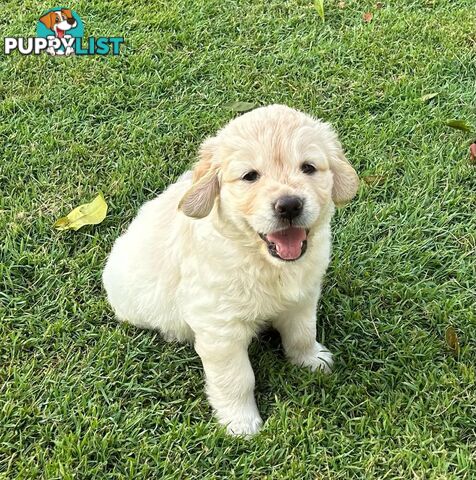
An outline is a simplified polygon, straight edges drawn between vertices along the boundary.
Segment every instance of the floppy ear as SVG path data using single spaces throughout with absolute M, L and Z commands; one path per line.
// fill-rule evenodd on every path
M 71 18 L 73 17 L 72 14 L 71 10 L 69 9 L 62 8 L 61 11 L 64 15 L 66 15 L 67 18 Z
M 342 205 L 348 202 L 356 195 L 359 184 L 359 178 L 355 170 L 347 160 L 342 149 L 340 142 L 336 138 L 336 147 L 332 153 L 330 160 L 330 168 L 333 174 L 332 200 L 337 205 Z
M 45 16 L 40 17 L 39 21 L 43 23 L 48 29 L 53 30 L 53 27 L 55 23 L 56 17 L 56 16 L 55 12 L 50 12 L 44 15 Z
M 179 209 L 187 216 L 200 219 L 206 217 L 212 210 L 216 197 L 219 192 L 218 165 L 212 163 L 216 148 L 216 141 L 213 139 L 209 139 L 204 142 L 200 148 L 199 153 L 200 158 L 193 171 L 192 177 L 193 181 L 192 187 L 188 190 L 182 198 L 179 204 Z

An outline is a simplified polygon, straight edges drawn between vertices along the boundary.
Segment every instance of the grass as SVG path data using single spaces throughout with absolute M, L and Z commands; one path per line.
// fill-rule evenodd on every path
M 127 48 L 120 57 L 64 59 L 14 55 L 0 57 L 0 188 L 1 267 L 0 376 L 0 479 L 144 478 L 474 479 L 476 474 L 476 345 L 475 286 L 476 262 L 475 169 L 468 164 L 468 136 L 444 125 L 448 118 L 461 118 L 476 124 L 474 1 L 433 0 L 386 2 L 381 10 L 368 1 L 325 2 L 326 22 L 320 20 L 312 1 L 180 1 L 174 2 L 80 0 L 71 5 L 84 19 L 87 36 L 126 36 Z M 287 364 L 276 336 L 268 333 L 252 344 L 250 352 L 257 378 L 256 395 L 266 425 L 252 441 L 227 437 L 212 419 L 204 394 L 201 363 L 191 347 L 164 343 L 157 334 L 117 324 L 106 302 L 99 278 L 110 247 L 143 202 L 155 196 L 193 162 L 199 142 L 235 115 L 222 105 L 237 100 L 260 104 L 285 103 L 330 121 L 340 133 L 348 155 L 362 176 L 381 176 L 377 184 L 363 184 L 356 200 L 336 215 L 334 252 L 317 318 L 320 333 L 338 360 L 334 373 L 328 378 Z M 55 219 L 92 197 L 102 190 L 111 207 L 104 224 L 65 234 L 51 230 Z M 1 36 L 32 36 L 38 16 L 52 3 L 5 1 L 0 12 Z M 445 343 L 445 329 L 453 324 L 461 342 L 461 354 L 455 358 Z M 434 91 L 440 95 L 425 103 L 419 98 Z M 369 24 L 361 19 L 367 10 L 375 14 Z

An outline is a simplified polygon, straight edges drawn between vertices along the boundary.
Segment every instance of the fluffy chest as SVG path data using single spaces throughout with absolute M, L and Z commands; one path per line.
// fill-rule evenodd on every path
M 236 310 L 240 312 L 241 317 L 247 321 L 263 321 L 273 317 L 278 314 L 297 304 L 309 295 L 310 282 L 306 282 L 306 272 L 302 269 L 295 268 L 291 271 L 282 269 L 276 270 L 262 268 L 258 266 L 241 270 L 228 284 L 224 292 L 224 296 Z
M 261 323 L 269 319 L 299 303 L 306 298 L 318 293 L 321 274 L 316 266 L 303 264 L 285 265 L 281 269 L 268 264 L 243 262 L 242 264 L 227 268 L 218 265 L 214 267 L 209 263 L 187 276 L 187 284 L 184 289 L 192 310 L 213 312 L 213 316 L 230 319 L 239 319 L 246 322 Z
M 312 239 L 303 258 L 295 262 L 286 262 L 281 265 L 272 263 L 261 253 L 239 248 L 233 242 L 219 241 L 209 234 L 204 242 L 198 235 L 194 247 L 199 247 L 201 256 L 191 251 L 186 261 L 182 263 L 182 297 L 187 305 L 189 312 L 204 312 L 209 316 L 230 319 L 239 319 L 246 322 L 259 323 L 270 319 L 309 298 L 318 295 L 322 278 L 329 262 L 330 246 L 330 232 L 326 231 Z

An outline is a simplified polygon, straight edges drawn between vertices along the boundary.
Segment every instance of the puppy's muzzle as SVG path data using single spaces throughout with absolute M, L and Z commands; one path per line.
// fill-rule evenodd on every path
M 297 196 L 283 196 L 276 201 L 274 205 L 274 209 L 278 217 L 283 220 L 287 220 L 290 222 L 294 219 L 298 217 L 303 212 L 304 203 L 303 199 Z
M 76 22 L 77 21 L 73 18 L 67 18 L 67 20 L 66 20 L 69 25 L 73 26 Z

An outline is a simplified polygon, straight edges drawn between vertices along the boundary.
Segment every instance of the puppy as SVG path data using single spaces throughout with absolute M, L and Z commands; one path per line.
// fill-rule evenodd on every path
M 77 26 L 77 22 L 73 16 L 71 10 L 63 8 L 59 10 L 50 12 L 42 16 L 39 20 L 50 30 L 54 32 L 55 37 L 60 38 L 71 38 L 70 34 L 65 36 L 65 32 L 76 27 Z M 74 53 L 74 49 L 68 46 L 65 51 L 61 50 L 56 51 L 52 46 L 47 50 L 50 55 L 70 55 Z
M 316 309 L 323 277 L 330 259 L 331 239 L 330 221 L 336 205 L 352 200 L 358 188 L 358 176 L 346 159 L 336 135 L 329 125 L 286 106 L 274 105 L 256 109 L 233 120 L 214 136 L 203 143 L 193 172 L 187 172 L 158 197 L 144 205 L 125 233 L 115 243 L 104 270 L 103 279 L 109 300 L 119 319 L 141 327 L 159 330 L 167 340 L 192 342 L 203 364 L 208 397 L 218 420 L 233 435 L 251 435 L 258 431 L 262 423 L 254 397 L 254 375 L 247 352 L 251 339 L 267 324 L 279 330 L 286 355 L 292 363 L 329 373 L 332 363 L 332 354 L 316 340 Z

